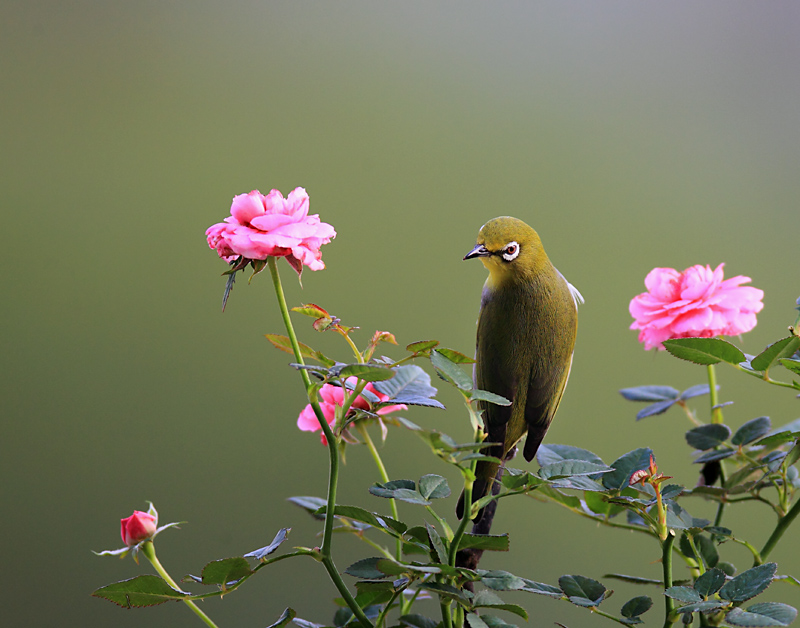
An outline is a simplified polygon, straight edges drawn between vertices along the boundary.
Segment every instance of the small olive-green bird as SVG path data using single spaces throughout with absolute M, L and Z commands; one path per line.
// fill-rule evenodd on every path
M 492 219 L 481 228 L 475 246 L 463 259 L 479 258 L 490 273 L 483 289 L 478 323 L 474 374 L 476 387 L 504 397 L 513 402 L 509 407 L 479 401 L 487 436 L 486 442 L 503 444 L 488 447 L 483 453 L 504 461 L 522 438 L 526 437 L 523 454 L 527 462 L 533 459 L 557 410 L 569 377 L 577 329 L 577 304 L 584 301 L 580 294 L 551 263 L 535 230 L 519 219 L 505 216 Z M 493 483 L 499 468 L 499 463 L 480 461 L 477 466 L 472 498 L 473 503 L 485 495 Z M 463 494 L 456 514 L 463 517 Z

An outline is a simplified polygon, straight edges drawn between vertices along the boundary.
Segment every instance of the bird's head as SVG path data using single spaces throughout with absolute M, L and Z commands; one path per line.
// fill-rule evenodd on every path
M 489 220 L 479 231 L 476 245 L 463 259 L 479 258 L 490 273 L 490 281 L 497 286 L 511 280 L 528 279 L 540 272 L 549 261 L 536 231 L 524 222 L 516 218 L 505 216 Z

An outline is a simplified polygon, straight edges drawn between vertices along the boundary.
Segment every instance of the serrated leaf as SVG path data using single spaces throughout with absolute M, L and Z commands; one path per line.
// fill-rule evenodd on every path
M 100 588 L 93 592 L 92 596 L 106 599 L 125 608 L 142 607 L 152 606 L 175 600 L 180 600 L 192 594 L 174 589 L 158 576 L 152 575 L 142 575 L 133 578 L 108 585 Z
M 711 524 L 709 520 L 693 517 L 683 508 L 673 501 L 669 501 L 664 504 L 667 506 L 666 518 L 667 526 L 673 528 L 683 530 L 698 529 L 702 529 Z
M 737 452 L 734 449 L 727 447 L 720 449 L 709 451 L 695 459 L 693 463 L 702 464 L 709 462 L 721 460 L 732 456 Z
M 387 577 L 388 574 L 385 573 L 377 567 L 379 561 L 383 559 L 379 557 L 372 557 L 357 561 L 345 569 L 343 573 L 362 579 L 381 579 Z
M 465 533 L 462 538 L 459 544 L 459 550 L 468 549 L 474 549 L 488 551 L 509 551 L 509 537 L 507 533 L 498 535 L 482 534 Z
M 276 535 L 273 540 L 268 546 L 255 550 L 244 555 L 245 558 L 253 558 L 257 560 L 260 560 L 273 553 L 287 538 L 291 528 L 282 528 Z
M 658 585 L 662 584 L 660 580 L 615 573 L 604 574 L 604 578 L 611 578 L 635 584 Z
M 604 464 L 598 464 L 581 460 L 563 460 L 555 463 L 546 465 L 541 468 L 538 473 L 541 478 L 546 479 L 555 479 L 573 476 L 581 476 L 592 475 L 611 472 L 613 469 Z
M 592 452 L 580 448 L 567 445 L 553 444 L 552 445 L 542 444 L 536 454 L 536 459 L 541 467 L 566 460 L 581 460 L 601 465 L 605 465 L 601 458 Z
M 472 603 L 472 608 L 487 608 L 503 610 L 513 613 L 526 620 L 528 619 L 528 615 L 525 609 L 518 605 L 503 602 L 498 596 L 491 591 L 487 590 L 481 590 L 475 594 Z
M 510 406 L 513 402 L 503 397 L 484 390 L 474 389 L 471 393 L 470 398 L 473 400 L 482 400 L 500 406 Z
M 648 596 L 638 596 L 631 599 L 622 606 L 621 611 L 622 616 L 630 619 L 638 617 L 649 610 L 653 604 L 653 600 Z
M 634 472 L 648 468 L 653 454 L 651 449 L 647 448 L 639 448 L 623 455 L 610 465 L 613 470 L 607 473 L 602 476 L 602 483 L 605 488 L 619 490 L 627 487 Z
M 662 499 L 666 500 L 669 499 L 674 499 L 686 491 L 685 487 L 679 485 L 673 484 L 669 484 L 661 488 Z
M 370 512 L 362 508 L 354 506 L 336 505 L 334 511 L 334 516 L 338 517 L 342 517 L 368 524 L 379 530 L 385 531 L 393 536 L 405 533 L 407 529 L 406 525 L 389 517 Z M 328 505 L 325 505 L 319 509 L 318 513 L 324 516 Z
M 695 602 L 679 607 L 674 611 L 677 613 L 707 612 L 725 607 L 726 603 L 716 600 L 705 601 Z
M 317 319 L 326 317 L 330 317 L 329 313 L 321 307 L 311 303 L 307 304 L 304 304 L 300 306 L 293 307 L 290 311 L 298 313 Z
M 800 348 L 800 337 L 792 335 L 777 341 L 769 346 L 762 352 L 750 361 L 751 368 L 758 371 L 767 371 L 781 358 L 789 358 L 796 351 Z
M 771 602 L 766 602 L 749 606 L 746 611 L 739 608 L 732 609 L 725 617 L 725 621 L 732 626 L 740 627 L 779 627 L 791 625 L 797 615 L 797 610 L 786 604 Z
M 705 598 L 717 592 L 726 582 L 726 574 L 721 570 L 713 567 L 697 578 L 695 582 L 694 587 L 701 596 Z
M 662 402 L 657 402 L 637 412 L 636 417 L 637 421 L 648 417 L 662 414 L 674 405 L 677 401 L 660 401 Z
M 420 341 L 414 342 L 406 346 L 406 350 L 413 353 L 420 353 L 428 351 L 439 345 L 439 341 L 433 340 L 427 341 Z
M 319 624 L 297 617 L 296 617 L 291 621 L 300 628 L 325 628 L 323 624 Z
M 682 602 L 690 603 L 702 601 L 702 597 L 698 591 L 691 587 L 683 586 L 673 586 L 668 588 L 664 591 L 664 595 Z
M 296 617 L 296 611 L 288 606 L 283 612 L 276 622 L 266 628 L 282 628 Z
M 642 386 L 622 389 L 618 392 L 626 399 L 632 401 L 653 402 L 658 401 L 677 400 L 680 395 L 679 391 L 672 387 L 652 385 L 653 386 Z
M 523 578 L 525 585 L 521 590 L 532 593 L 543 595 L 554 598 L 561 598 L 563 594 L 560 588 L 544 583 L 542 583 Z
M 458 364 L 471 364 L 476 363 L 474 359 L 458 351 L 451 349 L 441 347 L 434 350 L 443 355 L 452 362 Z
M 428 506 L 432 503 L 423 497 L 416 489 L 415 483 L 410 480 L 396 480 L 385 483 L 376 483 L 369 487 L 369 492 L 373 495 L 380 497 L 395 499 L 409 503 Z
M 770 585 L 777 570 L 777 564 L 772 562 L 756 566 L 743 572 L 729 581 L 720 589 L 719 594 L 721 598 L 735 602 L 741 602 L 752 598 L 758 595 L 762 592 Z
M 201 580 L 204 585 L 217 585 L 225 588 L 252 574 L 253 572 L 248 563 L 243 557 L 235 557 L 209 562 L 203 569 L 201 573 Z
M 735 365 L 745 361 L 745 355 L 736 347 L 727 341 L 717 338 L 682 338 L 666 340 L 662 343 L 669 353 L 676 357 L 702 365 L 709 365 L 716 364 L 722 361 Z
M 571 602 L 576 605 L 586 607 L 598 606 L 605 596 L 606 588 L 599 582 L 590 578 L 578 575 L 564 575 L 559 578 L 559 585 L 561 589 Z
M 425 522 L 425 527 L 427 531 L 428 538 L 430 542 L 430 546 L 433 550 L 440 563 L 447 563 L 448 559 L 448 552 L 440 536 L 434 527 L 429 524 L 430 523 Z
M 499 618 L 491 615 L 481 615 L 480 618 L 488 628 L 519 628 L 515 625 L 506 623 L 506 622 Z M 469 617 L 478 616 L 474 614 L 468 614 L 467 617 L 469 620 Z
M 447 498 L 452 494 L 446 478 L 433 474 L 426 474 L 421 477 L 419 483 L 419 492 L 425 500 Z
M 731 440 L 732 444 L 738 446 L 746 445 L 767 435 L 771 429 L 771 422 L 769 417 L 765 416 L 761 416 L 746 422 L 738 429 Z
M 453 384 L 462 390 L 467 391 L 472 390 L 473 386 L 471 377 L 464 372 L 460 367 L 437 350 L 433 350 L 430 357 L 431 362 L 440 378 Z
M 731 436 L 731 431 L 729 427 L 723 424 L 707 424 L 692 429 L 686 432 L 685 437 L 688 444 L 695 449 L 704 451 L 712 449 L 723 444 Z
M 522 589 L 527 585 L 525 580 L 506 571 L 498 570 L 483 570 L 479 569 L 478 572 L 482 583 L 489 588 L 497 591 L 516 590 Z
M 393 368 L 395 375 L 392 379 L 374 382 L 374 388 L 379 392 L 389 397 L 386 403 L 396 404 L 417 405 L 444 409 L 443 405 L 433 398 L 437 393 L 437 389 L 431 385 L 430 376 L 420 367 L 416 365 L 403 365 Z
M 465 605 L 469 605 L 469 600 L 461 590 L 447 584 L 432 582 L 427 582 L 420 585 L 418 588 L 428 590 L 438 595 L 458 601 Z
M 795 374 L 800 375 L 800 360 L 789 358 L 780 358 L 779 361 L 781 365 Z
M 344 379 L 351 377 L 356 377 L 361 380 L 369 382 L 375 382 L 389 380 L 395 376 L 395 371 L 385 367 L 363 364 L 350 364 L 343 367 L 338 375 Z

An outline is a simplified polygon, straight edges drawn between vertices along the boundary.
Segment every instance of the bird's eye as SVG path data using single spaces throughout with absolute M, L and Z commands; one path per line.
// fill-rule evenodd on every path
M 510 242 L 505 247 L 502 252 L 502 256 L 504 260 L 508 261 L 512 261 L 519 255 L 520 247 L 517 242 Z

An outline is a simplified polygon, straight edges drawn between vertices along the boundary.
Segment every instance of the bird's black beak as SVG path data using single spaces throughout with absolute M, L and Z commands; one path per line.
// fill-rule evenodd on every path
M 464 256 L 463 260 L 471 259 L 477 257 L 486 257 L 491 255 L 491 253 L 484 245 L 478 244 L 467 254 Z

